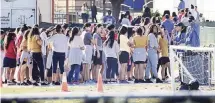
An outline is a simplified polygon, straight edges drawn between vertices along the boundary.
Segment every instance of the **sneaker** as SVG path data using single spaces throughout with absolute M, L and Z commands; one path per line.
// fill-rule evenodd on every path
M 12 81 L 15 85 L 17 83 L 14 78 L 13 80 L 12 78 Z
M 28 84 L 24 82 L 19 85 L 23 86 L 28 86 Z
M 130 83 L 126 80 L 122 81 L 126 84 L 128 84 Z
M 54 86 L 55 85 L 60 85 L 60 82 L 55 82 Z
M 146 83 L 153 83 L 150 79 L 146 79 L 145 82 Z
M 32 85 L 32 82 L 29 80 L 28 80 L 25 82 L 29 84 L 27 85 Z
M 139 83 L 139 81 L 140 80 L 136 79 L 135 78 L 134 83 Z
M 130 78 L 128 78 L 128 81 L 132 81 L 132 79 Z
M 43 82 L 42 81 L 41 86 L 44 86 L 49 85 L 47 83 Z
M 142 79 L 141 80 L 140 78 L 139 83 L 147 83 Z
M 23 83 L 18 82 L 20 83 L 17 83 L 17 85 L 21 85 Z
M 158 78 L 156 79 L 156 83 L 163 83 L 163 81 Z
M 34 84 L 33 82 L 33 86 L 39 86 L 39 84 L 35 82 Z
M 4 83 L 2 84 L 7 84 L 7 80 L 6 80 L 2 82 Z
M 79 85 L 81 83 L 77 82 L 72 83 L 75 85 Z

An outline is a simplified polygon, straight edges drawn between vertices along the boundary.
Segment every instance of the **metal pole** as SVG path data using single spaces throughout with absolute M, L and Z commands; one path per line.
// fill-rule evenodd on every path
M 66 0 L 66 23 L 69 23 L 69 15 L 68 11 L 69 5 L 69 0 Z
M 54 11 L 55 7 L 54 9 L 55 4 L 54 6 L 54 0 L 52 0 L 52 16 L 51 14 L 52 20 L 51 18 L 52 22 L 53 24 L 54 22 Z

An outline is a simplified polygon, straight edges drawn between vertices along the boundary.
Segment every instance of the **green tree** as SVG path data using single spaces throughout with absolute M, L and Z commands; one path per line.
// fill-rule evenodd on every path
M 111 2 L 112 6 L 112 14 L 114 18 L 115 16 L 116 21 L 118 21 L 120 12 L 121 10 L 121 4 L 126 0 L 108 0 Z

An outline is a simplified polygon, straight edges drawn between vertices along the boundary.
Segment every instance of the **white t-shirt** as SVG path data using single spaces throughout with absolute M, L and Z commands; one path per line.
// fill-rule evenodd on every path
M 40 37 L 42 41 L 42 54 L 45 55 L 46 55 L 46 51 L 47 41 L 48 38 L 45 32 L 42 32 L 40 35 Z
M 77 48 L 84 47 L 84 42 L 80 39 L 83 39 L 79 36 L 74 36 L 73 42 L 72 40 L 69 44 L 70 48 Z
M 110 57 L 117 58 L 118 57 L 119 49 L 119 45 L 116 40 L 115 42 L 114 40 L 113 47 L 111 48 L 110 49 L 109 44 L 105 45 L 104 43 L 104 52 L 106 57 Z
M 130 26 L 131 24 L 132 23 L 128 20 L 130 19 L 124 18 L 123 18 L 121 22 L 121 25 Z
M 68 49 L 68 42 L 69 38 L 63 34 L 56 34 L 54 35 L 48 39 L 48 43 L 52 42 L 53 43 L 52 50 L 56 52 L 67 53 Z

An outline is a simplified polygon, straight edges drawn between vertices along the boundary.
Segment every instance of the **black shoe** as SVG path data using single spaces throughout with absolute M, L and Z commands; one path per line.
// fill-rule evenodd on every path
M 55 83 L 56 82 L 52 81 L 52 85 L 55 85 Z
M 146 79 L 145 83 L 153 83 L 150 79 Z
M 23 83 L 17 83 L 17 85 L 21 85 Z
M 24 82 L 19 85 L 23 86 L 28 86 L 28 84 Z
M 132 81 L 132 79 L 130 78 L 128 78 L 128 81 Z
M 55 85 L 60 85 L 60 82 L 55 82 Z
M 139 83 L 147 83 L 142 79 L 141 80 L 140 78 Z
M 2 82 L 4 83 L 2 84 L 7 84 L 7 80 L 6 80 Z
M 39 84 L 35 82 L 34 84 L 33 82 L 33 86 L 39 86 Z
M 163 83 L 163 81 L 158 78 L 156 79 L 156 83 Z
M 29 80 L 28 80 L 25 82 L 29 85 L 32 85 L 32 82 Z
M 134 83 L 139 83 L 139 80 L 137 79 L 135 79 Z
M 156 77 L 154 76 L 152 76 L 152 79 L 156 79 Z
M 17 82 L 16 83 L 15 79 L 12 79 L 12 83 L 16 84 Z
M 43 82 L 42 81 L 41 86 L 44 86 L 49 85 L 47 83 Z

